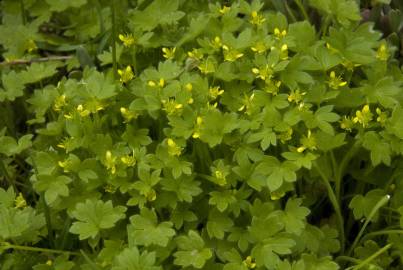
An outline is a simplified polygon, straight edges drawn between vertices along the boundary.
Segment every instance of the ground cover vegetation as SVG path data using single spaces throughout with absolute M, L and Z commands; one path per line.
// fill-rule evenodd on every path
M 280 270 L 403 269 L 403 146 L 402 1 L 378 0 L 366 1 L 344 0 L 199 1 L 193 0 L 3 0 L 0 4 L 0 76 L 0 269 L 115 270 L 203 269 L 216 270 L 276 269 Z

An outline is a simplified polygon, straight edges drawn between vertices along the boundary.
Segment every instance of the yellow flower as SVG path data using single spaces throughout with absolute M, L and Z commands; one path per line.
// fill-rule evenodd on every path
M 221 170 L 220 171 L 219 169 L 214 171 L 214 175 L 217 181 L 218 185 L 223 186 L 226 184 L 227 184 L 226 177 L 226 173 Z
M 356 123 L 361 123 L 364 128 L 367 127 L 370 122 L 371 122 L 373 118 L 373 114 L 371 113 L 369 105 L 368 104 L 364 106 L 361 111 L 357 110 L 356 113 L 356 117 L 353 118 L 353 122 Z
M 124 118 L 126 123 L 132 120 L 132 119 L 136 119 L 138 116 L 138 114 L 134 112 L 132 112 L 127 109 L 123 107 L 121 107 L 120 110 L 121 113 Z
M 283 61 L 284 60 L 288 59 L 288 46 L 287 44 L 283 44 L 280 49 L 280 57 Z
M 17 197 L 16 197 L 14 201 L 15 205 L 15 208 L 25 208 L 27 205 L 27 203 L 21 192 L 20 192 Z
M 296 91 L 292 90 L 290 94 L 289 94 L 287 99 L 288 99 L 289 102 L 295 102 L 297 104 L 301 102 L 303 98 L 303 97 L 306 93 L 307 92 L 302 92 L 302 94 L 298 88 Z
M 378 108 L 377 107 L 376 112 L 378 116 L 376 120 L 382 125 L 380 126 L 384 126 L 388 117 L 388 114 L 386 112 L 382 112 L 380 108 Z
M 348 71 L 352 71 L 357 67 L 362 65 L 360 64 L 356 64 L 351 61 L 350 61 L 346 59 L 344 60 L 343 60 L 342 64 Z
M 38 49 L 37 48 L 35 41 L 31 39 L 29 39 L 26 43 L 25 48 L 26 46 L 26 50 L 30 53 Z
M 87 109 L 84 109 L 83 105 L 81 104 L 79 104 L 76 109 L 80 116 L 85 117 L 89 115 L 90 113 L 91 112 Z
M 174 156 L 180 156 L 182 151 L 182 148 L 178 146 L 174 140 L 170 138 L 168 138 L 167 141 L 168 151 L 169 155 Z
M 69 168 L 71 167 L 72 163 L 72 161 L 68 159 L 64 161 L 58 161 L 58 166 L 64 169 L 62 170 L 67 173 L 68 171 L 69 173 Z
M 277 138 L 280 139 L 281 142 L 284 143 L 287 141 L 292 139 L 293 130 L 290 126 L 287 130 L 277 135 Z
M 337 88 L 342 87 L 348 84 L 347 83 L 347 82 L 342 80 L 342 77 L 340 76 L 336 76 L 336 73 L 333 71 L 331 71 L 329 76 L 330 78 L 328 82 L 329 86 L 334 89 L 339 89 Z
M 164 58 L 169 59 L 173 59 L 175 55 L 176 49 L 176 47 L 173 47 L 172 49 L 164 47 L 163 49 L 162 47 L 163 56 Z
M 168 115 L 180 114 L 181 113 L 183 108 L 183 104 L 177 103 L 174 98 L 173 100 L 172 98 L 167 101 L 165 100 L 162 101 L 164 109 L 162 110 L 166 111 Z
M 264 42 L 257 42 L 252 48 L 251 46 L 251 50 L 256 53 L 261 54 L 267 51 L 268 48 L 266 46 Z
M 251 17 L 250 22 L 254 25 L 259 26 L 263 24 L 266 20 L 263 15 L 258 14 L 258 12 L 257 11 L 253 11 L 251 14 Z
M 243 262 L 244 266 L 245 266 L 249 269 L 254 269 L 256 267 L 256 263 L 254 261 L 251 256 L 247 256 L 245 260 Z
M 114 174 L 116 173 L 116 157 L 112 155 L 111 151 L 107 150 L 105 154 L 105 164 L 108 170 L 110 170 L 111 173 Z
M 243 111 L 244 109 L 246 113 L 249 114 L 250 114 L 250 110 L 252 106 L 252 102 L 254 98 L 254 94 L 253 92 L 249 98 L 246 94 L 244 95 L 243 104 L 238 110 L 239 111 Z
M 278 39 L 283 38 L 287 35 L 287 31 L 286 30 L 282 30 L 282 32 L 279 28 L 275 28 L 274 30 L 274 34 Z
M 379 47 L 376 54 L 376 58 L 377 58 L 382 61 L 387 61 L 390 55 L 388 48 L 385 43 L 382 43 Z
M 272 94 L 274 96 L 278 94 L 280 87 L 282 83 L 281 81 L 267 80 L 266 79 L 266 83 L 264 89 L 266 92 Z
M 223 48 L 224 60 L 226 61 L 233 62 L 242 57 L 244 54 L 234 49 L 232 49 L 225 45 L 223 45 L 222 48 Z
M 132 70 L 131 66 L 127 66 L 124 70 L 118 69 L 118 73 L 120 76 L 120 82 L 125 83 L 129 82 L 130 81 L 134 78 L 134 74 Z
M 136 160 L 134 156 L 126 155 L 121 157 L 121 162 L 127 166 L 130 167 L 134 166 L 136 164 Z
M 125 47 L 129 47 L 133 45 L 135 42 L 135 40 L 132 34 L 119 34 L 119 38 L 122 42 Z
M 341 128 L 350 132 L 352 131 L 353 123 L 354 125 L 353 120 L 346 116 L 344 116 L 342 120 L 340 122 L 340 126 Z
M 219 8 L 219 12 L 222 16 L 223 15 L 227 13 L 231 10 L 231 7 L 223 6 L 220 10 Z
M 219 88 L 221 87 L 220 86 L 216 86 L 214 87 L 210 87 L 209 90 L 209 94 L 212 99 L 217 99 L 218 97 L 219 96 L 223 94 L 224 92 L 224 90 Z
M 263 68 L 253 68 L 252 71 L 256 76 L 256 78 L 259 78 L 263 80 L 270 79 L 272 77 L 273 73 L 273 66 L 265 65 L 265 67 Z
M 311 150 L 315 150 L 317 149 L 316 146 L 317 145 L 315 137 L 313 136 L 312 135 L 310 130 L 308 130 L 307 136 L 303 136 L 300 140 L 301 146 L 297 148 L 297 152 L 301 153 L 305 151 L 307 149 Z
M 216 36 L 211 42 L 211 46 L 216 49 L 220 49 L 222 47 L 222 43 L 220 37 Z
M 59 111 L 67 104 L 66 100 L 66 96 L 64 94 L 56 98 L 53 106 L 54 111 Z
M 188 83 L 185 85 L 185 89 L 190 92 L 192 91 L 193 87 L 194 86 L 190 83 Z
M 203 57 L 203 53 L 198 49 L 195 48 L 191 51 L 187 52 L 188 57 L 189 57 L 196 60 L 201 60 Z
M 50 266 L 54 265 L 53 264 L 52 260 L 48 259 L 50 260 L 47 260 L 46 265 Z
M 200 116 L 199 115 L 196 119 L 196 125 L 193 132 L 192 137 L 195 138 L 199 138 L 200 136 L 200 130 L 202 126 L 203 122 L 203 118 Z
M 154 189 L 150 189 L 145 195 L 146 199 L 149 201 L 155 201 L 156 199 L 156 193 Z

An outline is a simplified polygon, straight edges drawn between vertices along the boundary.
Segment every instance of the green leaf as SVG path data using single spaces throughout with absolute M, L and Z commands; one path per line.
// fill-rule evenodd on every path
M 229 230 L 233 225 L 233 221 L 226 215 L 215 210 L 212 210 L 210 214 L 209 218 L 207 222 L 207 229 L 208 235 L 212 238 L 223 239 L 226 231 L 227 233 Z
M 95 238 L 99 234 L 101 230 L 112 228 L 117 222 L 125 217 L 126 207 L 121 206 L 113 207 L 112 201 L 104 202 L 100 200 L 95 201 L 87 199 L 84 203 L 78 203 L 75 208 L 75 210 L 71 213 L 74 218 L 78 220 L 74 222 L 70 228 L 70 232 L 74 234 L 79 234 L 80 241 L 88 238 Z
M 197 232 L 190 230 L 187 236 L 183 235 L 176 238 L 177 245 L 179 250 L 174 253 L 175 261 L 174 259 L 174 264 L 185 267 L 192 266 L 198 269 L 202 268 L 205 264 L 207 260 L 211 258 L 213 254 L 210 248 L 205 248 L 204 240 L 199 236 Z
M 171 238 L 176 234 L 174 229 L 172 229 L 172 222 L 164 222 L 158 223 L 157 216 L 154 211 L 146 208 L 142 208 L 140 215 L 135 215 L 130 218 L 131 223 L 128 227 L 129 238 L 132 240 L 134 245 L 142 245 L 146 246 L 153 245 L 163 246 L 163 247 L 167 246 Z
M 116 258 L 115 262 L 111 270 L 160 270 L 163 268 L 159 266 L 155 266 L 156 260 L 156 256 L 155 252 L 150 252 L 144 251 L 140 253 L 137 247 L 127 248 L 122 251 Z
M 6 136 L 0 136 L 0 153 L 2 153 L 6 155 L 6 156 L 10 156 L 14 155 L 19 154 L 26 149 L 28 149 L 32 144 L 32 139 L 33 135 L 29 134 L 20 137 L 17 144 L 16 140 L 12 137 Z
M 216 205 L 217 209 L 221 212 L 224 212 L 228 207 L 230 205 L 236 202 L 236 197 L 235 197 L 233 192 L 229 190 L 228 190 L 220 192 L 216 191 L 211 192 L 210 195 L 209 204 L 212 205 Z
M 67 197 L 69 194 L 69 189 L 67 185 L 72 182 L 72 179 L 68 177 L 63 175 L 59 176 L 47 175 L 38 175 L 37 177 L 38 181 L 34 183 L 34 188 L 39 192 L 44 192 L 46 203 L 50 204 L 54 203 L 60 196 Z
M 86 4 L 87 2 L 87 0 L 73 0 L 69 1 L 59 0 L 46 0 L 46 3 L 50 6 L 50 10 L 53 11 L 60 12 L 65 10 L 69 8 L 77 8 L 82 6 Z
M 390 166 L 391 162 L 391 149 L 390 144 L 381 139 L 381 138 L 378 134 L 373 131 L 372 131 L 365 133 L 363 140 L 363 147 L 368 150 L 370 151 L 371 160 L 374 167 L 380 164 L 381 162 L 388 166 Z
M 186 176 L 184 176 L 177 179 L 166 178 L 162 182 L 163 189 L 169 191 L 176 193 L 178 200 L 181 201 L 192 202 L 193 198 L 194 197 L 198 195 L 202 192 L 202 190 L 199 186 L 200 182 L 194 180 L 190 177 Z
M 285 225 L 285 228 L 286 232 L 293 233 L 297 235 L 300 235 L 305 227 L 306 222 L 306 218 L 310 212 L 308 208 L 301 206 L 302 202 L 302 199 L 289 199 L 287 202 L 284 212 L 283 221 Z
M 375 189 L 370 191 L 364 196 L 360 194 L 355 195 L 349 204 L 349 208 L 353 210 L 353 212 L 355 219 L 368 218 L 375 205 L 385 196 L 385 191 L 384 191 L 380 189 Z M 379 215 L 378 212 L 373 216 L 372 221 L 376 221 L 377 220 Z
M 296 45 L 295 48 L 298 51 L 305 51 L 309 49 L 313 44 L 316 40 L 316 36 L 315 29 L 309 22 L 305 21 L 301 22 L 297 22 L 289 25 L 289 35 L 294 37 Z
M 301 256 L 305 266 L 305 270 L 336 270 L 340 269 L 339 265 L 331 260 L 331 257 L 329 256 L 318 258 L 314 255 L 310 254 L 302 254 L 302 256 Z

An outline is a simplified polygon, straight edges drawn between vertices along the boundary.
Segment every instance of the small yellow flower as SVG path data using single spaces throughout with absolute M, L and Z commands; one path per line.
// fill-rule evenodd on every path
M 185 89 L 189 92 L 191 92 L 193 88 L 193 85 L 191 83 L 187 83 L 185 86 Z
M 274 34 L 278 39 L 283 38 L 287 35 L 287 31 L 286 30 L 282 30 L 282 32 L 279 28 L 275 28 L 274 30 Z
M 180 156 L 182 151 L 182 148 L 178 146 L 174 140 L 170 138 L 168 138 L 167 141 L 168 151 L 169 155 L 174 156 Z
M 342 77 L 340 76 L 336 76 L 336 73 L 333 71 L 331 71 L 329 76 L 330 78 L 328 82 L 329 86 L 334 89 L 339 89 L 337 88 L 342 87 L 348 84 L 347 83 L 347 82 L 342 80 Z
M 193 104 L 194 103 L 194 99 L 193 98 L 189 98 L 187 101 L 188 104 Z
M 181 113 L 183 108 L 183 104 L 177 103 L 174 98 L 173 100 L 172 98 L 167 101 L 165 100 L 162 101 L 164 109 L 162 110 L 166 111 L 168 115 L 180 114 Z
M 176 47 L 170 48 L 172 49 L 168 48 L 164 47 L 163 49 L 162 47 L 163 56 L 164 58 L 169 59 L 173 59 L 175 55 L 176 49 Z
M 46 265 L 50 266 L 54 265 L 53 264 L 52 260 L 48 259 L 50 260 L 47 260 Z
M 256 267 L 256 263 L 254 261 L 251 256 L 247 256 L 245 260 L 243 262 L 244 266 L 245 266 L 249 269 L 254 269 Z
M 36 50 L 37 50 L 37 46 L 34 40 L 30 39 L 26 42 L 26 43 L 25 47 L 28 52 L 30 53 Z
M 227 13 L 231 10 L 231 7 L 223 6 L 219 11 L 220 14 L 223 15 Z
M 151 202 L 151 201 L 155 201 L 156 199 L 156 193 L 154 189 L 150 189 L 145 195 L 146 199 Z
M 390 56 L 389 50 L 385 43 L 382 43 L 379 47 L 376 54 L 376 58 L 382 61 L 387 61 Z
M 277 95 L 280 89 L 280 87 L 282 83 L 281 81 L 270 80 L 266 80 L 266 85 L 265 83 L 264 91 L 273 95 L 273 96 Z
M 122 42 L 125 47 L 129 47 L 133 45 L 135 42 L 135 40 L 132 34 L 119 34 L 119 38 Z
M 154 83 L 156 82 L 151 80 L 150 81 L 149 80 L 147 84 L 149 85 L 147 86 L 154 87 L 158 84 Z
M 266 46 L 264 42 L 258 42 L 253 46 L 252 45 L 251 50 L 256 53 L 261 54 L 267 51 L 268 48 Z
M 250 23 L 257 26 L 261 26 L 266 20 L 263 15 L 259 14 L 258 13 L 257 11 L 253 11 L 251 14 L 251 16 Z
M 126 155 L 121 157 L 121 162 L 127 166 L 130 167 L 134 166 L 136 164 L 136 160 L 134 156 Z
M 68 159 L 64 161 L 58 161 L 58 166 L 62 168 L 64 169 L 62 170 L 66 173 L 69 172 L 69 168 L 72 164 L 71 160 L 68 160 Z
M 370 122 L 371 122 L 373 118 L 373 114 L 371 113 L 369 105 L 368 104 L 364 106 L 361 111 L 359 110 L 356 111 L 356 117 L 353 118 L 353 122 L 356 123 L 361 123 L 364 128 L 367 127 Z
M 316 146 L 317 145 L 315 137 L 313 136 L 312 135 L 310 130 L 308 130 L 307 136 L 303 136 L 300 140 L 301 146 L 297 148 L 297 152 L 301 153 L 305 151 L 307 149 L 311 150 L 315 150 L 317 149 Z
M 216 49 L 220 49 L 222 46 L 221 38 L 217 36 L 211 41 L 211 46 Z
M 302 100 L 304 95 L 306 95 L 306 92 L 302 92 L 302 94 L 299 89 L 295 90 L 292 90 L 290 94 L 289 94 L 287 99 L 288 99 L 289 102 L 296 102 L 294 103 L 299 104 Z
M 219 169 L 214 171 L 214 175 L 217 181 L 218 185 L 223 186 L 227 184 L 226 177 L 226 173 L 221 170 L 220 171 Z
M 110 170 L 111 174 L 115 174 L 116 172 L 116 157 L 112 155 L 111 151 L 107 150 L 105 154 L 105 164 L 108 170 Z
M 342 120 L 340 122 L 340 128 L 341 128 L 350 132 L 352 131 L 352 128 L 354 124 L 353 120 L 346 116 L 344 116 Z
M 15 208 L 25 208 L 27 205 L 27 203 L 21 192 L 20 192 L 16 198 L 15 197 L 14 204 L 15 204 Z
M 219 88 L 221 87 L 220 86 L 216 86 L 214 87 L 210 87 L 209 90 L 209 96 L 213 99 L 217 99 L 218 97 L 219 96 L 223 94 L 224 92 L 224 90 Z
M 191 51 L 187 52 L 188 57 L 196 60 L 201 60 L 203 57 L 203 53 L 198 49 L 195 48 Z
M 377 107 L 376 112 L 378 116 L 376 120 L 382 125 L 380 126 L 384 126 L 388 117 L 388 114 L 386 112 L 382 112 L 380 108 L 378 108 Z
M 121 107 L 120 110 L 121 113 L 124 118 L 126 123 L 131 121 L 132 119 L 136 119 L 138 116 L 138 114 L 134 112 L 130 111 L 127 109 L 123 107 Z
M 130 81 L 134 78 L 134 74 L 132 70 L 131 66 L 127 66 L 124 70 L 118 69 L 118 73 L 120 76 L 120 82 L 125 83 L 129 82 Z
M 200 116 L 199 115 L 196 119 L 196 125 L 193 132 L 192 137 L 195 138 L 199 138 L 200 136 L 200 130 L 202 126 L 203 122 L 203 118 Z
M 284 60 L 288 59 L 288 46 L 287 44 L 283 44 L 280 49 L 280 59 Z
M 54 111 L 59 111 L 67 104 L 66 100 L 66 96 L 64 94 L 56 98 L 53 106 Z
M 287 141 L 292 139 L 293 130 L 290 126 L 287 130 L 277 135 L 277 138 L 280 139 L 281 142 L 284 143 Z
M 349 71 L 354 71 L 355 68 L 361 66 L 361 64 L 356 64 L 351 61 L 350 61 L 346 59 L 342 62 L 342 65 Z
M 239 111 L 243 111 L 244 109 L 246 114 L 250 114 L 250 110 L 252 107 L 252 102 L 254 98 L 254 94 L 253 92 L 249 98 L 246 94 L 244 95 L 243 104 L 238 110 Z
M 84 109 L 83 105 L 81 104 L 79 104 L 76 109 L 80 116 L 85 117 L 89 115 L 90 113 L 91 112 L 87 109 Z
M 224 60 L 226 61 L 233 62 L 242 57 L 244 54 L 240 52 L 239 51 L 228 47 L 229 46 L 223 45 L 222 48 L 223 48 Z
M 207 110 L 212 110 L 216 108 L 217 108 L 218 103 L 216 102 L 212 103 L 211 105 L 210 102 L 207 102 Z
M 273 68 L 274 65 L 271 66 L 267 65 L 266 64 L 264 68 L 253 68 L 252 71 L 256 76 L 256 78 L 259 78 L 263 80 L 270 79 L 272 78 L 273 74 L 274 73 L 272 68 Z

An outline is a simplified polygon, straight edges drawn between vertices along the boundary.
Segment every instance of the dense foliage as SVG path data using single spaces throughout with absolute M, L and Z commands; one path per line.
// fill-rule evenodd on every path
M 233 1 L 163 0 L 1 0 L 0 51 L 2 56 L 0 94 L 0 269 L 116 270 L 201 269 L 216 270 L 278 269 L 282 270 L 403 269 L 403 75 L 400 63 L 403 20 L 400 1 L 311 0 Z

